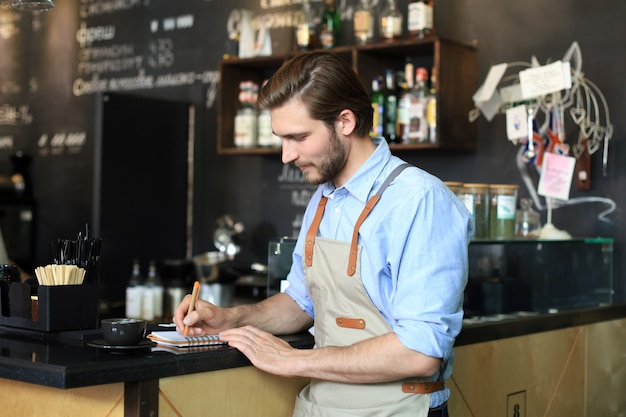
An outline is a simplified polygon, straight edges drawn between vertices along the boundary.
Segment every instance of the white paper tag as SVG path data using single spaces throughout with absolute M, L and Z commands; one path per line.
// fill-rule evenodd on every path
M 551 197 L 562 200 L 568 200 L 574 172 L 576 159 L 574 157 L 561 155 L 552 153 L 545 153 L 542 166 L 542 170 L 538 186 L 538 194 L 542 195 L 546 197 Z
M 508 63 L 502 63 L 491 67 L 488 74 L 483 83 L 474 95 L 473 99 L 475 103 L 485 102 L 490 100 L 494 94 L 498 85 L 508 66 Z
M 526 106 L 522 105 L 511 108 L 506 111 L 506 126 L 507 138 L 510 140 L 517 140 L 523 138 L 528 137 L 528 128 Z
M 495 92 L 491 97 L 491 99 L 487 101 L 478 103 L 476 105 L 481 111 L 485 117 L 487 121 L 492 121 L 494 117 L 498 114 L 501 108 L 502 102 L 499 93 Z
M 560 60 L 550 64 L 524 70 L 519 73 L 520 82 L 522 93 L 522 98 L 527 99 L 537 97 L 565 89 L 571 88 L 571 77 L 569 69 L 569 63 L 565 64 Z

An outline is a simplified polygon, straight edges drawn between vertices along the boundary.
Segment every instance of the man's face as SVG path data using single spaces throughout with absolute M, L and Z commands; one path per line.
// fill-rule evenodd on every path
M 290 100 L 285 104 L 271 110 L 272 128 L 275 134 L 282 138 L 282 163 L 291 163 L 301 169 L 307 182 L 311 184 L 319 184 L 334 180 L 345 166 L 347 155 L 347 151 L 341 137 L 337 133 L 335 128 L 331 133 L 322 121 L 312 119 L 309 115 L 307 108 L 298 100 Z

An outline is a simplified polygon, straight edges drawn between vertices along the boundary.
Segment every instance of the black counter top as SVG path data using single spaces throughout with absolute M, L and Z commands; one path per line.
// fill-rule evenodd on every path
M 571 327 L 586 325 L 598 322 L 607 321 L 626 317 L 626 304 L 564 311 L 551 314 L 530 314 L 526 313 L 501 315 L 502 318 L 493 317 L 482 320 L 464 320 L 463 328 L 456 340 L 455 346 L 460 346 L 547 331 L 551 331 Z
M 251 363 L 236 349 L 221 346 L 208 348 L 202 351 L 179 354 L 153 349 L 114 351 L 87 346 L 87 342 L 94 339 L 94 331 L 84 332 L 89 336 L 83 339 L 64 335 L 44 335 L 18 331 L 4 327 L 0 331 L 0 377 L 14 380 L 63 389 L 121 382 L 139 381 L 247 366 Z M 527 316 L 464 325 L 455 345 L 458 346 L 587 324 L 626 317 L 626 305 L 613 306 L 564 312 L 549 315 Z M 295 348 L 311 348 L 314 340 L 309 332 L 282 337 Z
M 92 347 L 87 344 L 95 338 L 89 337 L 84 340 L 76 340 L 48 335 L 41 337 L 35 337 L 31 334 L 4 327 L 0 329 L 0 377 L 25 382 L 57 388 L 72 388 L 120 382 L 138 381 L 246 366 L 251 365 L 245 356 L 235 349 L 222 346 L 216 346 L 187 353 L 174 353 L 153 348 L 133 350 L 115 350 Z M 312 337 L 307 333 L 286 336 L 282 338 L 297 348 L 312 348 Z

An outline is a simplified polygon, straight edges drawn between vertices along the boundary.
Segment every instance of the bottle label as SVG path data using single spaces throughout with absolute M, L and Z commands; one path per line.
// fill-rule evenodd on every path
M 325 28 L 320 32 L 320 42 L 322 46 L 322 47 L 328 49 L 333 47 L 334 45 L 334 35 L 332 30 L 329 30 Z
M 253 147 L 256 143 L 256 123 L 257 121 L 253 111 L 251 109 L 248 111 L 242 111 L 235 116 L 235 133 L 234 142 L 236 147 Z
M 142 309 L 142 298 L 143 288 L 139 286 L 134 287 L 126 287 L 126 304 L 125 309 L 126 317 L 131 318 L 143 318 Z
M 273 134 L 271 124 L 271 118 L 269 112 L 264 110 L 259 113 L 258 120 L 258 146 L 273 146 L 273 140 L 272 136 Z
M 378 103 L 372 103 L 373 113 L 373 121 L 372 130 L 370 133 L 371 136 L 378 136 L 376 137 L 382 136 L 383 132 L 383 117 L 384 107 Z
M 296 39 L 298 47 L 305 49 L 309 47 L 310 43 L 310 30 L 308 24 L 302 23 L 297 26 L 296 31 Z
M 397 110 L 397 118 L 398 124 L 408 125 L 410 119 L 409 110 L 410 100 L 406 95 L 400 99 Z
M 365 33 L 369 35 L 372 30 L 372 17 L 370 11 L 364 10 L 366 11 L 354 11 L 354 29 L 355 33 Z
M 402 30 L 402 21 L 401 17 L 390 16 L 386 16 L 381 18 L 381 36 L 385 39 L 392 39 L 401 36 Z
M 516 196 L 512 195 L 497 195 L 497 219 L 504 219 L 506 220 L 515 218 L 516 210 Z
M 428 127 L 426 119 L 425 108 L 423 101 L 416 98 L 411 101 L 409 108 L 409 139 L 413 142 L 422 142 L 427 139 L 428 131 Z
M 433 12 L 432 7 L 422 2 L 417 2 L 408 4 L 407 28 L 410 33 L 418 33 L 429 32 L 433 26 Z

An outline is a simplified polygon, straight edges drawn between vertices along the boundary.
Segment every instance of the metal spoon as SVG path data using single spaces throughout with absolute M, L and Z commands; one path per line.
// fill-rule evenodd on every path
M 527 119 L 528 143 L 528 147 L 524 153 L 525 158 L 529 159 L 529 160 L 535 157 L 536 153 L 534 149 L 533 131 L 534 109 L 528 105 L 527 110 L 528 115 Z

